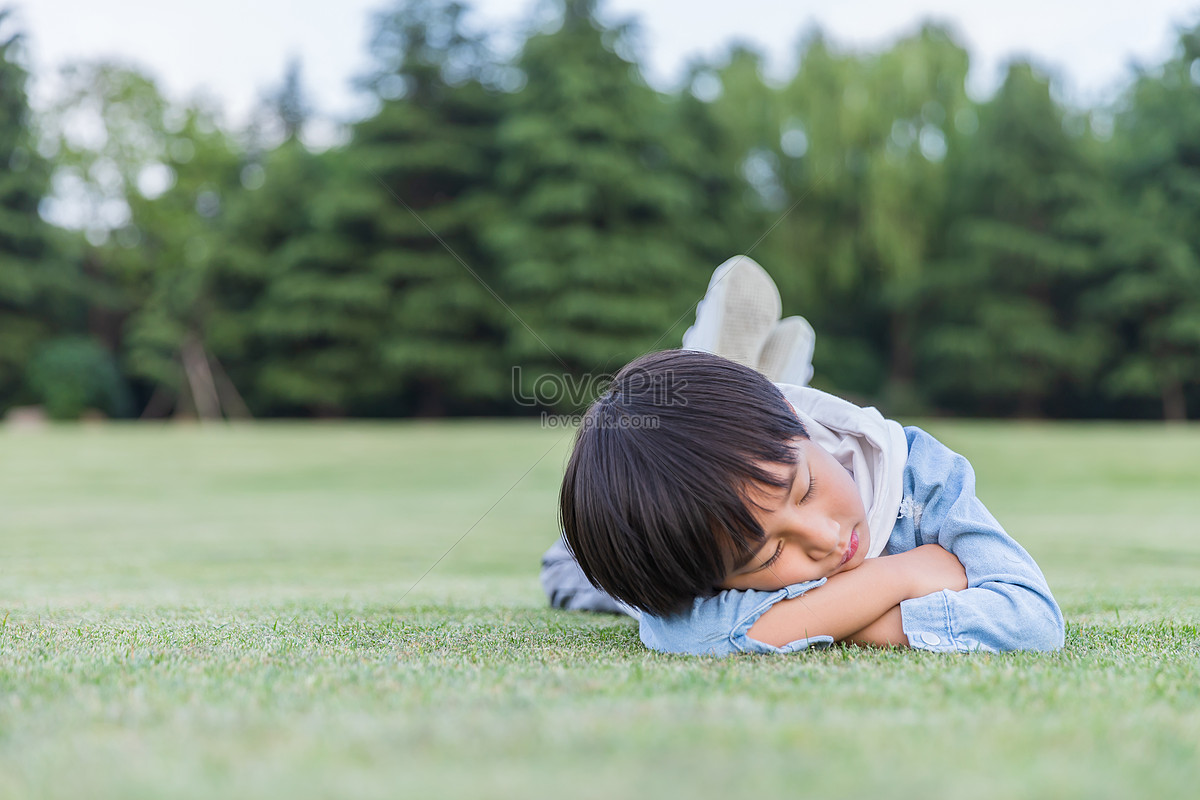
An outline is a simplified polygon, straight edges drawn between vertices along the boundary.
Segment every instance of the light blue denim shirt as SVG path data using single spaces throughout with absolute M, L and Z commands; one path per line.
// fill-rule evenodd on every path
M 903 502 L 884 555 L 905 552 L 923 544 L 937 543 L 958 557 L 966 572 L 968 588 L 959 592 L 948 590 L 901 602 L 902 628 L 912 648 L 941 652 L 1055 650 L 1063 647 L 1064 619 L 1036 562 L 1004 530 L 975 495 L 975 474 L 969 462 L 920 429 L 908 426 L 905 430 L 909 452 L 903 475 Z M 689 611 L 668 617 L 640 616 L 640 636 L 645 646 L 664 652 L 721 656 L 737 653 L 785 653 L 833 644 L 831 635 L 806 637 L 778 647 L 749 638 L 749 629 L 772 604 L 800 595 L 825 583 L 823 579 L 794 585 L 776 591 L 728 590 L 711 597 L 697 598 Z

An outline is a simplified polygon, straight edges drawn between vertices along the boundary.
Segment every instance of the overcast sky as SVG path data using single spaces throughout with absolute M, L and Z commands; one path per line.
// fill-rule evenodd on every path
M 768 55 L 771 72 L 783 75 L 790 66 L 798 38 L 809 26 L 820 25 L 837 44 L 871 49 L 913 30 L 927 17 L 952 24 L 972 55 L 971 91 L 979 97 L 994 89 L 1003 63 L 1016 54 L 1030 55 L 1059 75 L 1065 95 L 1081 105 L 1109 98 L 1129 73 L 1131 63 L 1151 64 L 1169 54 L 1177 26 L 1200 21 L 1200 3 L 1174 0 L 1111 0 L 1105 3 L 1059 0 L 1010 0 L 1001 4 L 960 0 L 822 0 L 721 0 L 606 0 L 601 13 L 608 21 L 636 16 L 641 22 L 642 61 L 651 82 L 662 89 L 674 88 L 687 61 L 694 57 L 719 58 L 734 39 L 754 44 Z M 34 103 L 39 106 L 53 90 L 52 77 L 58 66 L 73 59 L 115 55 L 150 70 L 170 97 L 181 100 L 200 90 L 220 98 L 233 125 L 243 121 L 264 90 L 279 83 L 289 57 L 301 58 L 306 86 L 320 113 L 332 119 L 353 119 L 364 107 L 349 82 L 364 71 L 369 14 L 386 4 L 376 0 L 206 0 L 15 0 L 15 24 L 25 32 L 34 74 Z M 512 42 L 538 0 L 473 0 L 474 21 Z

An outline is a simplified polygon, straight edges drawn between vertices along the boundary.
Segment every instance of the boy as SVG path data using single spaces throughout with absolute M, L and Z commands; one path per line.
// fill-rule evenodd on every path
M 782 332 L 775 286 L 757 264 L 741 256 L 719 267 L 684 344 L 697 349 L 647 354 L 624 368 L 584 417 L 561 489 L 560 508 L 565 541 L 550 550 L 543 561 L 543 583 L 554 605 L 620 611 L 639 616 L 642 642 L 666 652 L 717 655 L 739 652 L 789 652 L 840 641 L 944 651 L 1057 650 L 1063 643 L 1063 618 L 1037 565 L 976 499 L 971 465 L 918 428 L 903 428 L 877 413 L 807 387 L 813 336 L 805 323 Z M 777 385 L 747 363 L 767 371 Z

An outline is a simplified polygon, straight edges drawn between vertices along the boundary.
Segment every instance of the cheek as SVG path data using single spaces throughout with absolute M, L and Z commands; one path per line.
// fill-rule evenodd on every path
M 778 588 L 796 583 L 800 583 L 821 578 L 826 576 L 816 564 L 802 554 L 801 548 L 793 546 L 789 555 L 785 550 L 785 555 L 780 564 L 775 570 L 778 577 L 782 581 Z

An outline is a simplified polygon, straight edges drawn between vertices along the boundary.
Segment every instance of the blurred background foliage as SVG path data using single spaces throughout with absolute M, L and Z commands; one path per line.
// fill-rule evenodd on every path
M 499 57 L 487 36 L 464 26 L 464 5 L 438 0 L 406 0 L 376 14 L 364 91 L 375 98 L 374 113 L 350 125 L 345 143 L 316 153 L 301 142 L 309 111 L 299 62 L 292 64 L 246 130 L 223 128 L 217 108 L 169 103 L 149 76 L 117 63 L 79 63 L 64 73 L 58 102 L 35 118 L 29 110 L 20 35 L 0 15 L 0 410 L 36 403 L 62 419 L 93 409 L 108 415 L 419 416 L 528 414 L 539 375 L 607 373 L 647 350 L 676 346 L 716 263 L 748 251 L 777 278 L 786 312 L 806 315 L 818 332 L 815 385 L 899 413 L 1078 418 L 1115 417 L 1183 419 L 1200 412 L 1200 30 L 1183 30 L 1170 60 L 1132 75 L 1128 90 L 1109 107 L 1071 108 L 1037 65 L 1017 61 L 993 96 L 979 103 L 965 92 L 969 55 L 948 31 L 930 24 L 880 52 L 845 51 L 812 30 L 802 40 L 795 73 L 783 82 L 764 79 L 760 54 L 735 45 L 721 62 L 693 64 L 686 84 L 670 94 L 649 88 L 637 67 L 636 22 L 614 27 L 598 23 L 594 0 L 566 0 L 555 20 L 540 16 L 513 57 Z M 63 196 L 80 208 L 81 230 L 52 227 L 38 209 Z M 542 409 L 573 410 L 543 395 Z

